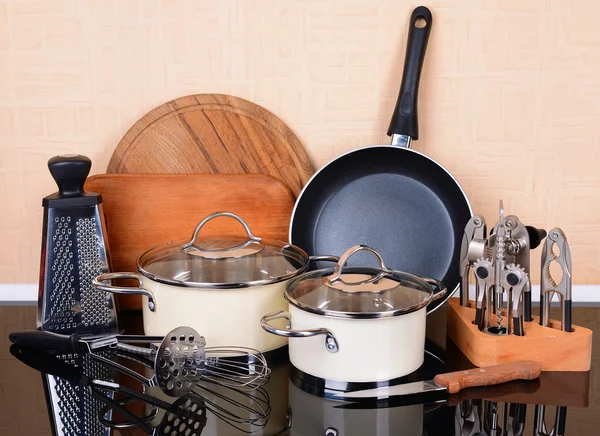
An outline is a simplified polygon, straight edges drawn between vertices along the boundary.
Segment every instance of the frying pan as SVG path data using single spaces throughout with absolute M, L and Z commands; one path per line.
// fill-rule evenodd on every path
M 399 95 L 387 134 L 392 136 L 392 145 L 374 145 L 352 151 L 338 157 L 321 168 L 308 182 L 297 199 L 292 215 L 290 227 L 290 241 L 312 255 L 319 253 L 340 255 L 351 245 L 365 244 L 380 252 L 390 267 L 420 276 L 441 280 L 450 292 L 427 309 L 429 314 L 446 301 L 456 290 L 460 283 L 459 270 L 461 240 L 465 225 L 472 216 L 471 206 L 461 186 L 445 168 L 433 159 L 409 147 L 411 139 L 418 140 L 417 95 L 424 56 L 432 25 L 431 11 L 420 5 L 411 15 L 402 81 Z M 369 261 L 356 255 L 354 265 Z

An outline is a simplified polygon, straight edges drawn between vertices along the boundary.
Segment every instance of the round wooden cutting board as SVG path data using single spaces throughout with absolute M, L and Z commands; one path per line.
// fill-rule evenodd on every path
M 109 162 L 107 173 L 183 174 L 190 173 L 223 173 L 232 174 L 255 173 L 267 174 L 283 181 L 297 196 L 314 171 L 308 156 L 300 141 L 286 124 L 269 111 L 247 100 L 223 94 L 199 94 L 179 98 L 165 103 L 146 114 L 129 129 L 117 146 Z

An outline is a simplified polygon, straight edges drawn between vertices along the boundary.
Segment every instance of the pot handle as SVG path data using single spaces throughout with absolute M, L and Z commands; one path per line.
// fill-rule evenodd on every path
M 150 291 L 142 288 L 142 282 L 141 277 L 138 273 L 117 272 L 109 273 L 103 274 L 95 278 L 92 283 L 96 289 L 117 294 L 136 295 L 145 295 L 148 299 L 148 307 L 151 312 L 156 312 L 156 300 L 154 294 Z M 115 279 L 137 279 L 139 283 L 137 287 L 121 287 L 113 286 L 104 282 Z
M 313 256 L 309 256 L 309 262 L 316 262 L 320 261 L 337 263 L 338 262 L 340 258 L 336 256 L 320 255 L 317 255 Z
M 202 220 L 197 226 L 190 241 L 182 246 L 183 250 L 187 249 L 193 246 L 196 239 L 202 227 L 206 224 L 211 220 L 218 217 L 230 217 L 238 221 L 244 228 L 250 241 L 260 242 L 261 238 L 254 236 L 251 231 L 248 225 L 242 218 L 237 215 L 230 212 L 216 212 L 209 215 Z
M 445 296 L 447 292 L 446 286 L 440 281 L 435 279 L 427 278 L 421 278 L 429 284 L 432 289 L 433 293 L 432 298 L 430 302 L 436 301 Z
M 319 335 L 325 335 L 325 347 L 328 352 L 335 353 L 339 351 L 339 344 L 333 333 L 328 329 L 324 328 L 320 328 L 301 330 L 291 330 L 291 316 L 289 312 L 285 311 L 280 311 L 264 315 L 261 320 L 261 325 L 264 330 L 272 334 L 285 337 L 298 338 L 312 337 Z M 269 321 L 284 318 L 287 320 L 286 330 L 279 329 L 268 323 Z
M 376 282 L 393 273 L 393 271 L 387 268 L 381 255 L 374 249 L 365 245 L 355 245 L 344 252 L 339 259 L 332 275 L 328 277 L 328 284 L 331 285 L 336 282 L 340 282 L 350 286 L 355 285 L 362 285 Z M 377 258 L 381 272 L 374 276 L 368 279 L 356 282 L 345 282 L 341 277 L 343 272 L 343 268 L 351 256 L 361 251 L 367 251 L 373 254 Z

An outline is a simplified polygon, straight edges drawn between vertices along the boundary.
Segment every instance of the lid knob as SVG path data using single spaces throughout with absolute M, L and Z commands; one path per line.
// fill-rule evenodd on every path
M 387 268 L 381 255 L 374 249 L 365 245 L 356 245 L 345 251 L 338 261 L 336 266 L 332 275 L 328 277 L 327 283 L 330 285 L 340 282 L 350 286 L 357 286 L 377 282 L 383 278 L 392 275 L 393 271 Z M 378 260 L 380 271 L 377 275 L 365 280 L 354 282 L 346 282 L 342 279 L 343 269 L 349 258 L 360 251 L 367 251 L 373 254 Z
M 242 218 L 235 214 L 228 212 L 216 212 L 206 217 L 197 225 L 190 241 L 181 246 L 183 252 L 198 256 L 213 259 L 217 259 L 235 257 L 241 257 L 246 255 L 253 254 L 261 250 L 262 246 L 258 245 L 262 239 L 253 235 L 248 225 Z M 201 229 L 205 225 L 211 220 L 219 217 L 229 217 L 234 219 L 241 223 L 245 230 L 249 239 L 241 244 L 233 247 L 204 248 L 200 248 L 195 245 L 196 240 Z M 249 248 L 249 246 L 254 246 Z

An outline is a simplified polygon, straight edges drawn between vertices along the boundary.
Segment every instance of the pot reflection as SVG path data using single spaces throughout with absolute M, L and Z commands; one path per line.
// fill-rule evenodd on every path
M 289 436 L 351 436 L 404 434 L 409 435 L 423 435 L 423 423 L 424 405 L 420 404 L 402 407 L 366 409 L 346 409 L 336 408 L 342 403 L 307 393 L 289 381 L 289 398 L 292 426 Z

